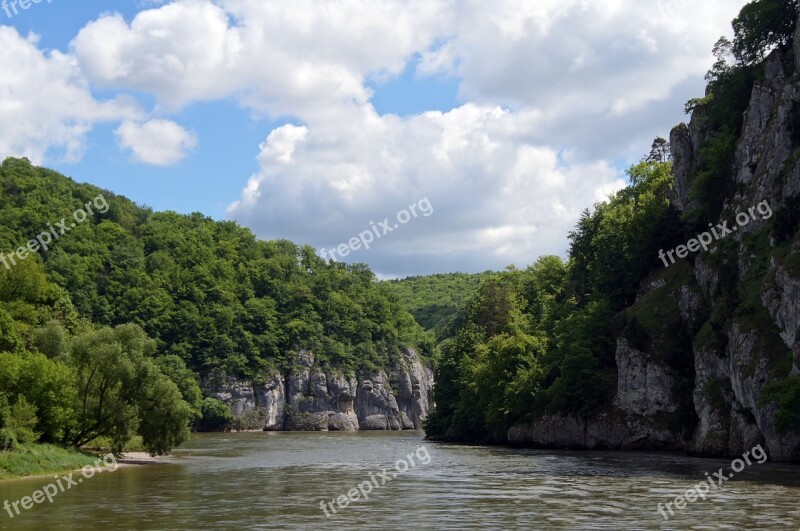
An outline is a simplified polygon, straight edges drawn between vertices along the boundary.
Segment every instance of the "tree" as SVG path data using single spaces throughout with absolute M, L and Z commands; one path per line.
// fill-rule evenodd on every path
M 24 444 L 35 442 L 40 436 L 34 431 L 38 421 L 36 415 L 36 407 L 29 403 L 24 397 L 18 396 L 14 404 L 9 405 L 8 396 L 0 396 L 0 450 L 12 450 L 19 444 Z
M 191 407 L 195 421 L 202 416 L 202 392 L 199 386 L 197 377 L 195 373 L 186 367 L 185 363 L 180 357 L 173 355 L 156 358 L 156 362 L 161 372 L 172 380 L 180 391 L 182 399 Z
M 670 145 L 668 141 L 661 137 L 657 137 L 653 142 L 650 153 L 644 160 L 645 162 L 656 163 L 665 163 L 671 161 Z
M 148 338 L 142 329 L 135 325 L 125 325 L 112 329 L 107 328 L 82 334 L 73 340 L 69 359 L 77 374 L 77 394 L 74 419 L 62 440 L 71 446 L 80 447 L 100 436 L 111 438 L 113 452 L 119 453 L 132 436 L 138 433 L 142 435 L 145 448 L 153 454 L 164 454 L 188 437 L 188 426 L 193 417 L 192 408 L 182 399 L 179 388 L 158 369 L 152 357 L 156 349 L 155 341 Z
M 231 412 L 230 408 L 219 400 L 212 398 L 206 398 L 202 404 L 202 416 L 201 427 L 203 431 L 214 432 L 222 432 L 227 430 L 232 424 L 235 419 Z
M 733 53 L 738 60 L 744 64 L 752 64 L 757 63 L 764 59 L 768 52 L 776 48 L 787 48 L 792 41 L 794 34 L 800 8 L 800 0 L 754 0 L 743 7 L 739 14 L 733 21 L 734 36 L 733 47 Z
M 733 44 L 726 36 L 721 36 L 712 49 L 712 53 L 716 60 L 714 64 L 705 77 L 706 81 L 711 84 L 715 83 L 731 70 L 730 60 L 735 57 L 733 54 Z

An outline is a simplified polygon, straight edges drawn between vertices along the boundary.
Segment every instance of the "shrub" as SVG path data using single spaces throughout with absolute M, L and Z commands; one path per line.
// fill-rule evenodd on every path
M 215 432 L 221 432 L 226 431 L 231 427 L 235 420 L 234 416 L 231 412 L 229 407 L 217 399 L 211 398 L 206 398 L 202 404 L 202 419 L 200 423 L 200 431 Z

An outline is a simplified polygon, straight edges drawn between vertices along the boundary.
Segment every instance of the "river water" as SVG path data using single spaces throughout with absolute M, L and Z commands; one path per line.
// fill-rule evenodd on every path
M 374 433 L 256 433 L 196 435 L 174 454 L 169 464 L 130 467 L 99 474 L 57 495 L 52 504 L 36 505 L 11 519 L 5 509 L 0 514 L 0 529 L 164 530 L 231 529 L 618 529 L 800 529 L 800 466 L 755 462 L 701 498 L 677 511 L 668 522 L 657 510 L 657 503 L 668 503 L 721 468 L 730 472 L 731 460 L 695 459 L 673 453 L 554 452 L 429 443 L 417 432 Z M 0 482 L 0 501 L 16 501 L 44 487 L 52 478 Z M 351 492 L 354 503 L 345 497 L 360 484 L 369 501 L 357 490 Z M 339 498 L 349 506 L 340 509 L 333 499 Z M 325 499 L 334 506 L 325 505 L 329 518 L 319 505 Z

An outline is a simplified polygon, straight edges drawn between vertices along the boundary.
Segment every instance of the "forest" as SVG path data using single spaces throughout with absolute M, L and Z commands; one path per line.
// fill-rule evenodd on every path
M 791 45 L 800 3 L 793 0 L 760 0 L 747 4 L 733 22 L 734 39 L 721 38 L 712 50 L 717 60 L 707 76 L 706 96 L 688 101 L 686 108 L 708 133 L 698 155 L 702 163 L 692 176 L 688 199 L 694 208 L 679 212 L 668 142 L 658 137 L 646 157 L 628 170 L 629 186 L 585 212 L 569 237 L 570 246 L 567 261 L 555 256 L 543 257 L 524 270 L 513 268 L 484 280 L 461 314 L 456 335 L 443 341 L 436 371 L 436 410 L 427 423 L 427 434 L 433 439 L 497 443 L 505 443 L 510 427 L 536 421 L 546 415 L 593 417 L 610 410 L 617 388 L 616 340 L 622 336 L 633 347 L 661 361 L 678 378 L 677 408 L 666 420 L 670 429 L 688 440 L 697 421 L 691 390 L 695 375 L 694 349 L 707 344 L 724 349 L 727 323 L 735 321 L 763 333 L 774 376 L 760 400 L 777 404 L 776 418 L 783 431 L 800 429 L 796 405 L 800 399 L 800 380 L 787 375 L 793 357 L 771 326 L 759 297 L 768 278 L 767 267 L 770 257 L 789 255 L 785 263 L 797 273 L 797 255 L 788 252 L 800 226 L 797 206 L 782 209 L 759 233 L 748 238 L 746 248 L 759 265 L 745 275 L 736 270 L 737 242 L 725 242 L 712 259 L 723 269 L 721 295 L 694 328 L 682 326 L 679 305 L 666 294 L 695 281 L 689 260 L 664 269 L 657 256 L 660 250 L 672 249 L 716 222 L 735 191 L 731 173 L 737 142 L 742 133 L 743 119 L 755 82 L 764 78 L 764 60 L 772 51 L 779 54 L 788 68 L 795 68 Z M 655 293 L 639 296 L 645 280 L 661 287 Z M 720 404 L 723 390 L 713 389 Z
M 387 285 L 378 283 L 368 267 L 322 260 L 313 249 L 284 241 L 262 241 L 234 222 L 217 222 L 200 214 L 182 215 L 139 207 L 130 200 L 31 165 L 27 160 L 8 158 L 0 167 L 0 248 L 7 254 L 101 195 L 109 205 L 105 212 L 96 211 L 48 247 L 0 270 L 0 447 L 9 448 L 37 441 L 77 448 L 101 437 L 118 452 L 136 434 L 149 452 L 163 455 L 186 439 L 191 428 L 221 429 L 231 419 L 226 406 L 201 394 L 201 385 L 234 376 L 258 381 L 271 369 L 284 369 L 299 349 L 313 350 L 322 364 L 351 372 L 385 366 L 400 348 L 413 347 L 429 359 L 434 354 L 434 335 L 421 329 Z

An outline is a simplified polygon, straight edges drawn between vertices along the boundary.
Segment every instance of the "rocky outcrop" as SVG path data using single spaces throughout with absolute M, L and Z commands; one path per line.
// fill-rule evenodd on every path
M 509 430 L 507 437 L 511 445 L 539 448 L 633 450 L 677 450 L 685 448 L 680 434 L 669 428 L 669 420 L 674 418 L 682 400 L 675 396 L 675 390 L 679 387 L 682 377 L 666 364 L 631 345 L 627 339 L 620 337 L 617 342 L 616 361 L 618 369 L 617 392 L 608 411 L 587 418 L 572 416 L 560 416 L 548 415 L 533 424 L 518 426 Z M 682 304 L 688 315 L 694 314 L 694 295 L 685 295 Z M 664 283 L 655 283 L 647 291 L 664 288 Z
M 397 355 L 396 365 L 392 369 L 369 372 L 361 377 L 334 369 L 320 367 L 313 352 L 301 351 L 295 355 L 294 365 L 286 375 L 270 374 L 267 379 L 269 383 L 261 384 L 233 379 L 217 385 L 206 385 L 206 394 L 227 403 L 237 420 L 237 427 L 243 429 L 307 431 L 408 430 L 420 429 L 432 408 L 433 371 L 413 350 L 409 349 Z
M 677 402 L 673 395 L 673 390 L 675 386 L 675 378 L 666 365 L 650 360 L 646 354 L 631 347 L 625 338 L 620 338 L 617 343 L 616 358 L 618 373 L 617 395 L 614 399 L 614 406 L 623 412 L 648 417 L 652 417 L 665 413 L 673 413 L 677 408 Z
M 702 161 L 699 156 L 702 147 L 709 137 L 710 132 L 705 120 L 701 118 L 690 121 L 690 124 L 681 124 L 672 129 L 670 136 L 670 146 L 673 159 L 673 171 L 675 176 L 674 187 L 669 193 L 671 201 L 682 211 L 687 212 L 697 209 L 700 204 L 696 201 L 691 201 L 689 195 L 691 187 L 692 176 L 696 173 Z
M 794 349 L 795 354 L 800 354 L 798 350 L 798 331 L 800 331 L 800 279 L 794 278 L 790 272 L 773 257 L 770 261 L 769 272 L 774 275 L 774 282 L 767 285 L 762 295 L 762 303 L 769 312 L 777 327 L 781 338 L 788 348 Z M 794 365 L 794 372 L 797 372 L 797 365 Z
M 800 432 L 779 429 L 776 414 L 780 405 L 765 392 L 772 382 L 793 382 L 792 377 L 800 376 L 800 231 L 800 79 L 786 68 L 800 68 L 800 29 L 795 39 L 795 66 L 776 50 L 763 62 L 764 74 L 754 85 L 730 172 L 732 194 L 723 202 L 721 220 L 732 220 L 763 202 L 770 207 L 731 235 L 708 251 L 685 261 L 685 270 L 655 271 L 642 286 L 637 302 L 622 314 L 629 325 L 619 333 L 616 354 L 618 383 L 611 407 L 589 418 L 546 416 L 533 424 L 511 428 L 507 437 L 513 445 L 555 448 L 620 449 L 682 449 L 692 454 L 706 456 L 737 456 L 761 443 L 774 461 L 800 461 Z M 691 199 L 692 180 L 704 165 L 702 146 L 715 135 L 700 112 L 695 114 L 690 124 L 677 126 L 670 135 L 675 183 L 670 198 L 688 220 L 701 205 Z M 657 333 L 637 333 L 639 314 L 648 315 L 650 327 L 665 323 Z
M 800 279 L 783 267 L 775 256 L 776 251 L 760 249 L 759 254 L 770 254 L 765 282 L 752 282 L 766 272 L 758 270 L 763 257 L 754 252 L 747 240 L 753 238 L 768 240 L 771 247 L 777 246 L 766 230 L 768 221 L 760 216 L 731 236 L 739 244 L 739 252 L 733 258 L 739 279 L 737 287 L 747 296 L 751 290 L 761 290 L 754 307 L 744 312 L 741 321 L 736 319 L 714 325 L 722 340 L 719 344 L 696 343 L 694 348 L 695 372 L 693 400 L 698 420 L 693 436 L 685 445 L 690 453 L 712 456 L 738 455 L 757 444 L 764 444 L 773 460 L 797 460 L 800 456 L 800 436 L 796 434 L 781 434 L 775 423 L 775 404 L 761 400 L 766 384 L 798 372 L 796 361 L 798 352 L 797 334 L 800 323 Z M 786 73 L 784 59 L 778 51 L 765 60 L 763 79 L 755 84 L 744 119 L 742 135 L 738 142 L 732 171 L 737 193 L 726 201 L 721 219 L 733 219 L 736 214 L 765 201 L 775 213 L 792 208 L 800 189 L 800 162 L 796 156 L 799 142 L 797 117 L 800 110 L 800 84 Z M 695 279 L 702 289 L 709 307 L 713 308 L 720 294 L 720 260 L 714 260 L 712 250 L 711 257 L 700 255 L 694 265 Z M 684 157 L 682 152 L 675 160 L 676 189 L 686 189 L 691 185 L 688 179 L 699 162 L 697 156 Z M 756 318 L 763 311 L 770 319 Z M 788 366 L 783 360 L 792 359 L 792 352 L 795 358 Z M 678 137 L 685 126 L 676 128 Z M 797 253 L 796 244 L 789 252 Z M 743 286 L 746 279 L 751 286 Z
M 794 37 L 794 48 L 795 70 L 796 72 L 800 72 L 800 14 L 798 17 L 798 22 L 796 26 L 796 31 Z
M 595 450 L 674 450 L 683 448 L 680 439 L 666 429 L 657 427 L 650 419 L 637 415 L 631 415 L 617 409 L 612 413 L 604 413 L 588 419 L 574 416 L 547 416 L 535 423 L 511 428 L 508 433 L 509 444 L 516 447 L 550 448 L 568 450 L 582 449 Z

